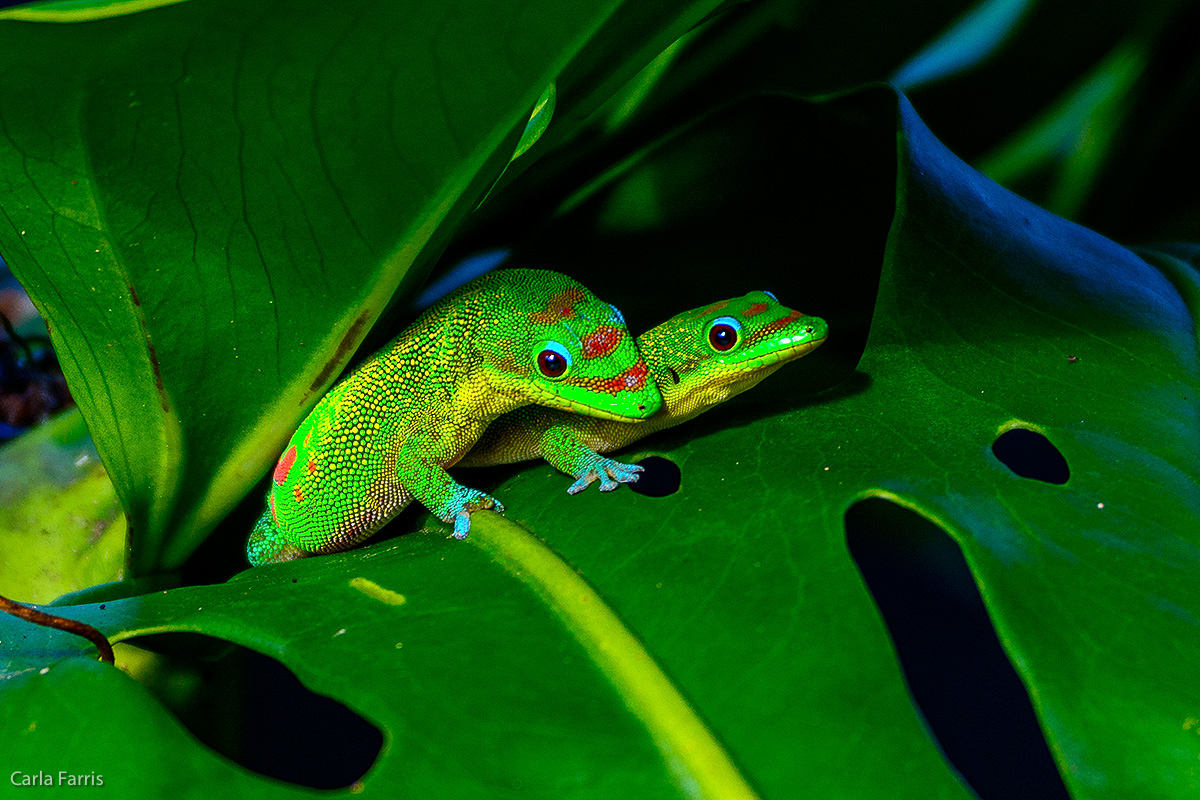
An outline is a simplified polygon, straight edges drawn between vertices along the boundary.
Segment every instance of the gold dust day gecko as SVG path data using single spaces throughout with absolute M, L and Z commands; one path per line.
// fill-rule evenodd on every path
M 296 430 L 274 468 L 266 509 L 247 541 L 247 558 L 254 565 L 349 549 L 370 536 L 415 499 L 454 528 L 455 539 L 467 537 L 472 511 L 504 508 L 488 494 L 460 485 L 445 471 L 465 454 L 494 419 L 519 407 L 535 404 L 610 420 L 637 421 L 657 413 L 663 400 L 618 311 L 569 277 L 547 270 L 510 269 L 493 272 L 468 283 L 431 307 L 400 335 L 331 389 Z
M 601 492 L 617 488 L 620 483 L 635 482 L 642 467 L 619 462 L 599 455 L 622 447 L 652 433 L 684 422 L 752 387 L 787 363 L 809 353 L 825 341 L 828 326 L 824 320 L 785 307 L 769 292 L 752 292 L 740 298 L 727 300 L 680 314 L 640 336 L 636 343 L 664 399 L 661 411 L 642 422 L 633 424 L 566 414 L 548 408 L 526 407 L 506 414 L 491 425 L 470 452 L 458 462 L 460 466 L 486 466 L 540 458 L 577 479 L 567 491 L 573 495 L 599 479 Z

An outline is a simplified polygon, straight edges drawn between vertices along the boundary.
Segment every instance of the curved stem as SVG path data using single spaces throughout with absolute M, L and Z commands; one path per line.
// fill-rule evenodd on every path
M 49 614 L 0 596 L 0 610 L 35 624 L 60 630 L 86 638 L 94 644 L 99 651 L 99 660 L 110 664 L 114 664 L 114 655 L 112 647 L 107 638 L 96 628 L 81 622 Z
M 644 723 L 684 795 L 695 800 L 757 800 L 758 795 L 742 775 L 730 755 L 645 648 L 598 593 L 573 568 L 523 527 L 495 513 L 477 513 L 473 518 L 470 540 L 495 557 L 508 571 L 542 597 L 592 657 L 597 667 L 606 675 L 630 711 Z

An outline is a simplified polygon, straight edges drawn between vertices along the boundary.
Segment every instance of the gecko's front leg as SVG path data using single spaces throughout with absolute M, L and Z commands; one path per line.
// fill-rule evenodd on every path
M 544 458 L 554 467 L 577 479 L 566 491 L 573 495 L 583 491 L 593 482 L 600 481 L 600 491 L 614 491 L 621 483 L 632 483 L 638 480 L 644 467 L 634 464 L 628 464 L 604 457 L 581 443 L 571 429 L 565 426 L 549 426 L 542 435 L 539 446 Z
M 483 492 L 459 484 L 442 467 L 435 464 L 417 462 L 397 465 L 397 478 L 428 510 L 444 522 L 452 523 L 454 527 L 453 538 L 461 540 L 468 537 L 470 526 L 470 515 L 476 511 L 491 510 L 503 513 L 504 507 L 498 500 Z

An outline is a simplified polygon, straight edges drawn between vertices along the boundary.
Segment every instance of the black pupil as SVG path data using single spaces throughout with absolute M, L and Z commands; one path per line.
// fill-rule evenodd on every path
M 540 369 L 544 375 L 551 377 L 556 377 L 560 375 L 565 371 L 566 365 L 565 361 L 559 353 L 551 350 L 544 350 L 539 355 L 538 361 Z
M 736 342 L 737 334 L 735 330 L 731 325 L 724 324 L 714 326 L 710 332 L 710 341 L 714 348 L 720 351 L 729 350 Z

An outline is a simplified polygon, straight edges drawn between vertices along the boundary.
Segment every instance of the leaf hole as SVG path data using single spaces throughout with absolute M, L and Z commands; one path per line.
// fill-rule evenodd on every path
M 118 663 L 127 662 L 126 670 L 150 690 L 200 742 L 247 769 L 270 778 L 317 789 L 338 789 L 353 785 L 372 767 L 383 747 L 382 731 L 339 702 L 306 689 L 288 668 L 273 658 L 213 637 L 187 633 L 167 633 L 133 639 L 121 644 L 135 647 L 118 650 Z
M 1033 430 L 1017 427 L 1009 430 L 1000 435 L 992 445 L 992 451 L 996 458 L 1018 476 L 1060 485 L 1065 484 L 1069 478 L 1069 468 L 1065 457 L 1045 435 Z
M 681 471 L 678 465 L 666 458 L 659 456 L 649 456 L 636 463 L 644 468 L 636 482 L 627 484 L 633 491 L 641 495 L 651 497 L 666 497 L 679 491 L 681 484 Z
M 887 625 L 912 697 L 943 754 L 982 800 L 1013 797 L 1067 800 L 1068 796 L 1038 723 L 1025 688 L 1003 650 L 958 544 L 940 528 L 916 513 L 887 500 L 873 498 L 855 504 L 844 514 L 849 549 Z

